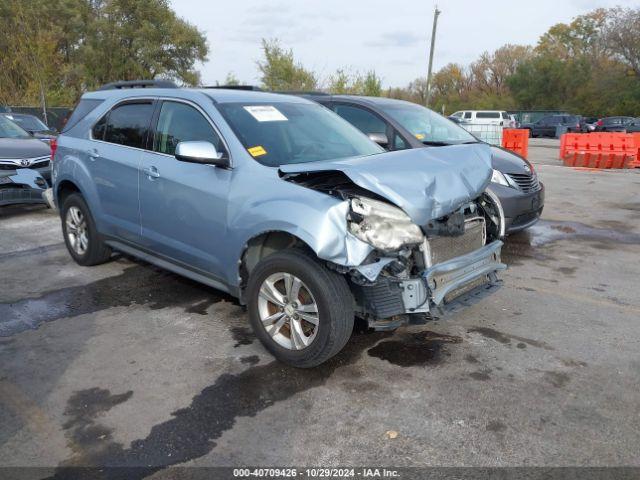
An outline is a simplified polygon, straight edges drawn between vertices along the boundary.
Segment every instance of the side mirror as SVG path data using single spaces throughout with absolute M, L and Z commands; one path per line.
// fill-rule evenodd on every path
M 213 165 L 219 167 L 229 167 L 229 160 L 222 152 L 218 152 L 214 145 L 212 143 L 205 141 L 186 141 L 184 142 L 179 142 L 176 148 L 175 154 L 176 160 L 187 162 Z
M 368 133 L 368 138 L 381 146 L 385 148 L 388 146 L 389 142 L 388 138 L 387 138 L 386 134 L 382 133 L 370 133 L 369 135 Z

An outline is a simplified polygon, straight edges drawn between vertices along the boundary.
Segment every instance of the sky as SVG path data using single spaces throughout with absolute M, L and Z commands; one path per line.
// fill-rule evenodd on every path
M 256 63 L 261 57 L 261 39 L 278 38 L 284 47 L 293 49 L 295 58 L 307 68 L 314 70 L 323 83 L 338 68 L 362 72 L 374 69 L 382 79 L 384 87 L 404 86 L 417 77 L 426 76 L 434 7 L 437 2 L 440 12 L 434 61 L 434 72 L 451 61 L 467 65 L 485 51 L 493 51 L 506 43 L 535 45 L 540 35 L 554 24 L 570 22 L 572 18 L 600 7 L 638 7 L 638 0 L 443 0 L 439 1 L 379 0 L 262 0 L 171 0 L 172 7 L 178 15 L 193 24 L 206 35 L 210 51 L 207 62 L 199 66 L 203 85 L 222 83 L 230 71 L 244 84 L 259 85 L 259 74 Z

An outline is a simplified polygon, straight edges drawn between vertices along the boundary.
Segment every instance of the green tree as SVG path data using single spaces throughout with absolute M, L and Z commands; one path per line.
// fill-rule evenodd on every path
M 345 69 L 338 69 L 329 79 L 328 91 L 334 94 L 348 94 L 372 96 L 380 96 L 382 93 L 382 82 L 374 70 L 369 71 L 363 75 L 359 73 L 350 73 Z
M 71 105 L 83 91 L 111 81 L 160 78 L 171 79 L 187 85 L 198 85 L 199 77 L 195 62 L 205 61 L 208 49 L 204 35 L 193 26 L 176 16 L 166 0 L 13 0 L 1 0 L 0 6 L 0 102 L 12 104 L 23 103 L 30 104 L 39 103 L 42 91 L 49 104 Z
M 295 60 L 292 49 L 287 50 L 283 49 L 277 39 L 270 40 L 262 39 L 263 60 L 256 62 L 261 73 L 261 82 L 266 89 L 276 91 L 312 91 L 316 89 L 318 85 L 318 81 L 315 73 L 304 68 L 300 63 Z
M 382 93 L 382 82 L 381 78 L 377 76 L 376 72 L 373 70 L 369 70 L 360 80 L 361 86 L 360 88 L 362 95 L 371 96 L 380 96 Z
M 328 91 L 333 94 L 349 94 L 353 93 L 353 82 L 352 75 L 348 73 L 345 69 L 338 69 L 334 74 L 329 77 Z

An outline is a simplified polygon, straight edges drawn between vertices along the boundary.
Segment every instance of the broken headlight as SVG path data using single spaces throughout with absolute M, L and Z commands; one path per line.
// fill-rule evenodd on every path
M 424 237 L 419 227 L 413 223 L 408 215 L 400 209 L 387 203 L 363 197 L 353 197 L 350 202 L 351 210 L 348 225 L 349 230 L 354 236 L 380 250 L 387 251 L 397 250 L 406 245 L 418 244 L 422 242 Z

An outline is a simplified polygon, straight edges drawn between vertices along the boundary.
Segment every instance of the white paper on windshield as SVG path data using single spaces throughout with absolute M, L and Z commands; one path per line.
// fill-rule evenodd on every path
M 245 106 L 244 109 L 252 115 L 256 120 L 260 122 L 281 121 L 288 121 L 287 117 L 286 117 L 277 109 L 274 106 L 263 105 L 259 106 Z

